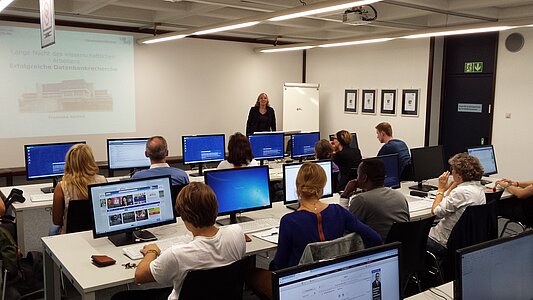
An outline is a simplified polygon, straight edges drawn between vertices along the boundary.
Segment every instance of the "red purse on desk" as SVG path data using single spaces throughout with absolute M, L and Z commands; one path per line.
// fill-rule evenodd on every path
M 115 264 L 116 262 L 115 260 L 108 256 L 104 255 L 93 255 L 91 256 L 92 262 L 93 264 L 99 267 L 103 267 Z

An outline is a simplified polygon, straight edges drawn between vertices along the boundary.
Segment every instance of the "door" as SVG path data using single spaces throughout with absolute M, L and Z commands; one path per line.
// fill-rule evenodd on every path
M 465 152 L 467 147 L 491 143 L 492 123 L 494 97 L 496 62 L 498 39 L 498 33 L 489 34 L 454 36 L 445 39 L 445 55 L 443 83 L 443 91 L 441 107 L 441 119 L 439 143 L 443 145 L 445 154 L 448 158 L 459 152 Z

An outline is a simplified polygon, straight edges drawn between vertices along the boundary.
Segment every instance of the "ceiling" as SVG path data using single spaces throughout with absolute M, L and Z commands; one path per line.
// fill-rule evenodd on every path
M 210 37 L 260 42 L 272 44 L 323 42 L 337 39 L 367 37 L 375 35 L 400 34 L 413 32 L 431 28 L 484 23 L 491 23 L 526 18 L 533 18 L 533 0 L 386 0 L 371 5 L 377 10 L 377 18 L 368 24 L 360 25 L 343 23 L 343 11 L 277 22 L 263 22 L 255 26 L 213 34 Z M 67 24 L 75 22 L 79 26 L 127 30 L 134 32 L 158 32 L 181 31 L 204 27 L 239 19 L 258 16 L 265 13 L 322 2 L 324 0 L 73 0 L 55 0 L 56 20 L 58 24 Z M 38 17 L 38 0 L 16 0 L 0 14 L 0 20 L 36 21 Z M 365 5 L 368 17 L 374 17 L 372 9 Z

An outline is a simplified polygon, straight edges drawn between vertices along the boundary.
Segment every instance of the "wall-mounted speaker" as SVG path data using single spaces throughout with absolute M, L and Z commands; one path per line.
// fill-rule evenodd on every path
M 518 33 L 513 33 L 508 36 L 507 37 L 505 41 L 505 46 L 507 50 L 514 53 L 518 52 L 523 48 L 524 44 L 524 38 L 522 34 Z

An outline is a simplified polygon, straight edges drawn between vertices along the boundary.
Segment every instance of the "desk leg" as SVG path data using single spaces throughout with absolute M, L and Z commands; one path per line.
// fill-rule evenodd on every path
M 82 300 L 95 300 L 95 292 L 90 293 L 84 294 L 82 296 Z
M 15 211 L 16 224 L 17 236 L 17 243 L 20 250 L 23 255 L 27 254 L 26 253 L 25 245 L 24 240 L 24 214 L 22 210 L 18 210 L 20 211 Z
M 61 300 L 60 271 L 59 266 L 55 264 L 52 258 L 47 250 L 45 249 L 43 255 L 44 280 L 45 296 L 45 300 Z

